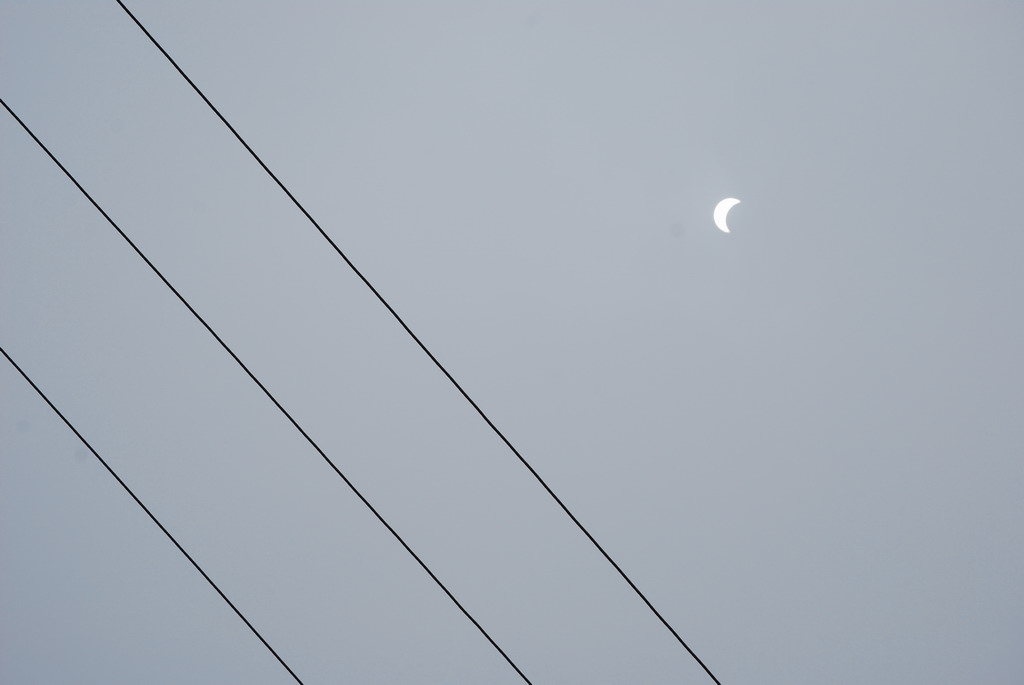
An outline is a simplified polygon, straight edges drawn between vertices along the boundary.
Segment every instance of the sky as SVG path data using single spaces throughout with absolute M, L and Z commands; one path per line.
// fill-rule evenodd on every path
M 1019 683 L 1024 672 L 1024 392 L 1020 196 L 1024 180 L 1024 7 L 1014 2 L 372 2 L 129 1 L 137 15 L 726 685 Z M 537 684 L 708 683 L 709 679 L 114 2 L 0 1 L 0 95 L 48 146 Z M 0 115 L 0 343 L 223 589 L 305 683 L 521 683 L 517 675 L 6 112 Z M 0 680 L 11 683 L 289 683 L 291 678 L 7 362 L 0 363 Z M 736 196 L 727 235 L 711 223 L 716 202 Z

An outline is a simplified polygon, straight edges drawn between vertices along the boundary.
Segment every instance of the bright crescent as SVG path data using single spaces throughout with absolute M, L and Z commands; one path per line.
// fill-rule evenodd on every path
M 718 203 L 714 210 L 713 216 L 715 225 L 722 231 L 726 233 L 731 233 L 727 225 L 727 215 L 733 206 L 740 203 L 740 200 L 733 198 L 726 198 Z

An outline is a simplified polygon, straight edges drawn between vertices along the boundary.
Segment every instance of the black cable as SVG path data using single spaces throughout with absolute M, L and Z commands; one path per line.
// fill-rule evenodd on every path
M 392 315 L 399 324 L 469 403 L 492 430 L 505 444 L 554 500 L 563 511 L 583 533 L 669 631 L 681 646 L 690 654 L 717 685 L 722 684 L 637 586 L 568 508 L 539 474 L 510 441 L 497 427 L 465 390 L 411 329 L 396 311 L 362 273 L 276 175 L 270 169 L 206 96 L 121 0 L 116 0 L 121 7 L 237 139 L 358 277 Z
M 302 681 L 260 633 L 193 558 L 112 468 L 75 427 L 2 347 L 0 347 L 0 352 L 88 449 L 117 482 L 133 499 L 219 595 L 288 672 L 296 682 L 302 685 Z
M 368 500 L 343 473 L 320 447 L 204 319 L 167 279 L 92 197 L 76 179 L 0 97 L 0 102 L 37 144 L 65 174 L 108 222 L 192 314 L 197 319 L 272 402 L 360 500 L 387 529 L 468 619 L 501 655 L 525 682 L 532 685 L 530 680 L 433 572 Z

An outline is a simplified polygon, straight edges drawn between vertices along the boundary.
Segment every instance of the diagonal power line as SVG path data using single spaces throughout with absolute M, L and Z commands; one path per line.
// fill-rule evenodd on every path
M 426 346 L 391 305 L 371 283 L 259 156 L 132 12 L 126 6 L 122 0 L 115 0 L 124 11 L 200 97 L 284 193 L 316 229 L 345 263 L 392 315 L 398 323 L 445 376 L 558 505 L 659 620 L 675 639 L 703 669 L 717 685 L 722 684 L 633 581 L 556 494 L 548 484 L 512 443 L 498 428 L 447 369 Z
M 414 559 L 438 586 L 526 683 L 533 685 L 523 672 L 411 547 L 334 463 L 323 450 L 205 320 L 106 212 L 67 169 L 16 114 L 1 97 L 0 103 L 108 222 L 189 311 L 216 340 L 238 365 L 262 391 L 358 498 Z
M 104 459 L 48 397 L 1 346 L 0 352 L 21 375 L 36 392 L 88 449 L 117 482 L 124 489 L 146 514 L 228 605 L 299 685 L 303 685 L 303 682 L 253 625 L 167 529 Z

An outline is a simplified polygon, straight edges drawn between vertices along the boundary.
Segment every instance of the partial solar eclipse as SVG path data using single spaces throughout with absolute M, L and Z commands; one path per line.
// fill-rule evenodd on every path
M 740 203 L 740 200 L 733 198 L 727 198 L 720 201 L 714 209 L 713 217 L 715 225 L 723 232 L 730 233 L 727 223 L 727 217 L 728 213 L 733 206 Z

